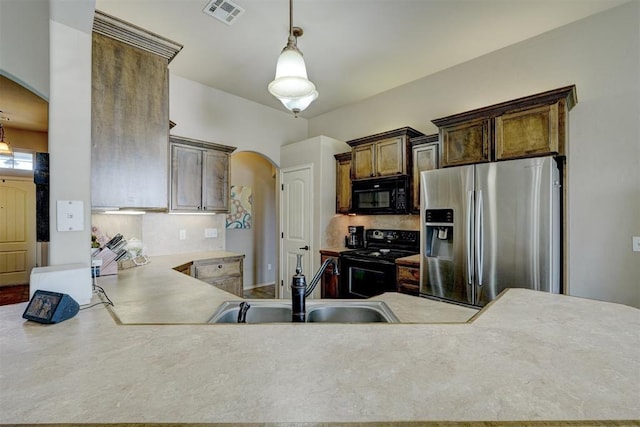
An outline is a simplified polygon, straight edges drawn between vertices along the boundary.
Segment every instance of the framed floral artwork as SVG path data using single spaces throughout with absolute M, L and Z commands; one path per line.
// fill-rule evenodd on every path
M 252 187 L 236 185 L 231 185 L 230 192 L 230 210 L 226 218 L 226 229 L 247 229 L 251 228 L 252 210 Z

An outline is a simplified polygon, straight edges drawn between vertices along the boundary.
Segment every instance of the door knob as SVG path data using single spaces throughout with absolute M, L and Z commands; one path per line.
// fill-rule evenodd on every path
M 309 250 L 309 246 L 307 244 L 306 246 L 299 248 L 299 249 L 308 251 Z

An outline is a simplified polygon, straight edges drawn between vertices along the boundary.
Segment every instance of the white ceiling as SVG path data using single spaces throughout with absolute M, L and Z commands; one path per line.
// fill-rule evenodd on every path
M 320 97 L 300 116 L 309 118 L 358 101 L 401 85 L 621 4 L 628 0 L 293 0 L 293 25 L 303 27 L 304 33 L 297 43 L 304 55 L 310 80 L 316 85 Z M 96 8 L 185 45 L 170 65 L 171 71 L 178 75 L 273 108 L 283 109 L 279 101 L 269 94 L 266 87 L 274 77 L 276 60 L 287 40 L 289 20 L 289 0 L 232 0 L 246 11 L 230 27 L 202 12 L 209 0 L 97 0 Z
M 310 80 L 316 85 L 320 97 L 300 116 L 309 118 L 364 99 L 401 85 L 624 3 L 631 0 L 294 0 L 293 25 L 304 28 L 304 34 L 297 43 L 304 55 Z M 284 107 L 267 92 L 267 85 L 274 77 L 276 60 L 287 39 L 289 20 L 289 0 L 232 0 L 246 11 L 230 27 L 202 12 L 209 0 L 96 0 L 96 8 L 184 45 L 183 49 L 169 65 L 172 73 L 223 91 L 284 111 Z M 0 85 L 0 110 L 5 110 L 10 101 L 3 92 L 4 85 Z M 15 119 L 12 126 L 24 127 Z

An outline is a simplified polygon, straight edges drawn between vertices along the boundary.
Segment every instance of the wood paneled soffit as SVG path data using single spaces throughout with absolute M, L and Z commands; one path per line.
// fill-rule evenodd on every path
M 168 63 L 178 54 L 183 47 L 183 45 L 151 32 L 132 24 L 98 10 L 95 10 L 93 30 L 95 32 L 122 42 L 157 55 L 167 59 Z

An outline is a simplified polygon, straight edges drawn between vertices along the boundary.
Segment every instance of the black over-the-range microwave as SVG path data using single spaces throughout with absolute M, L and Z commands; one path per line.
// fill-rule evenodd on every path
M 379 178 L 352 181 L 352 213 L 361 214 L 407 214 L 409 211 L 409 177 L 407 175 Z

